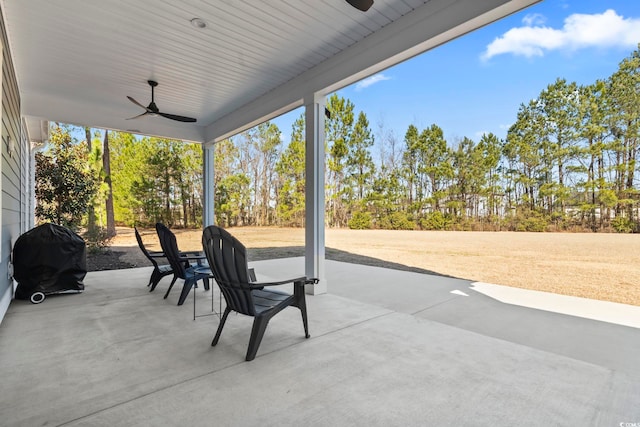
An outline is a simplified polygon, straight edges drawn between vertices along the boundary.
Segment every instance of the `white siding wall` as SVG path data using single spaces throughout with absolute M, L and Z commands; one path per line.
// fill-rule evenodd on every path
M 12 245 L 22 232 L 26 231 L 29 219 L 25 212 L 28 207 L 31 189 L 28 182 L 29 170 L 25 170 L 30 154 L 29 146 L 26 135 L 21 126 L 20 109 L 20 99 L 4 23 L 4 19 L 0 14 L 0 44 L 2 48 L 2 76 L 0 126 L 0 185 L 1 195 L 0 204 L 0 322 L 4 317 L 5 313 L 12 298 L 14 289 L 13 282 L 9 275 L 9 268 Z

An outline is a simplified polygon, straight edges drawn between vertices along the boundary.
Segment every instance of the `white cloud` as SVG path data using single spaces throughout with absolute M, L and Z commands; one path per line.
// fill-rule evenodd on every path
M 372 85 L 382 81 L 389 80 L 392 78 L 387 76 L 386 76 L 382 73 L 378 73 L 363 80 L 357 83 L 355 89 L 358 91 L 366 88 Z
M 526 26 L 532 26 L 536 25 L 538 26 L 543 25 L 546 21 L 546 17 L 544 17 L 544 15 L 537 13 L 533 14 L 527 14 L 522 20 L 523 24 Z
M 591 47 L 598 47 L 602 48 L 613 47 L 635 48 L 640 40 L 640 18 L 625 18 L 619 15 L 614 10 L 610 9 L 601 14 L 572 14 L 565 19 L 563 27 L 559 29 L 543 26 L 544 18 L 538 14 L 526 16 L 523 20 L 524 26 L 512 28 L 489 44 L 480 58 L 487 60 L 497 55 L 510 53 L 514 55 L 529 57 L 542 56 L 548 51 L 564 49 L 573 50 Z

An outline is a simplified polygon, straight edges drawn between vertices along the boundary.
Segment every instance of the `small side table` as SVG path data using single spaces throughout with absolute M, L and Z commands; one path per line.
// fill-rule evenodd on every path
M 210 287 L 211 295 L 211 313 L 209 314 L 196 315 L 196 293 L 194 289 L 193 295 L 194 293 L 193 305 L 193 320 L 199 317 L 205 317 L 214 315 L 220 317 L 221 310 L 221 306 L 222 300 L 220 295 L 219 305 L 219 309 L 216 313 L 214 306 L 214 287 L 212 282 Z M 209 266 L 203 266 L 194 270 L 198 273 L 203 274 L 207 274 L 212 281 L 215 280 Z

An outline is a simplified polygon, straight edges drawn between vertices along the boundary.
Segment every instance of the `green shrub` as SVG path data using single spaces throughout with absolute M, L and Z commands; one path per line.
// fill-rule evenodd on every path
M 400 230 L 414 230 L 416 225 L 414 221 L 410 219 L 408 215 L 402 212 L 394 212 L 382 218 L 378 221 L 378 226 L 383 229 Z
M 423 218 L 421 219 L 420 224 L 423 229 L 428 230 L 443 230 L 447 229 L 450 225 L 450 221 L 440 211 L 436 211 L 428 214 Z
M 632 233 L 636 227 L 636 225 L 633 221 L 628 218 L 620 216 L 616 216 L 611 222 L 611 227 L 618 233 Z
M 367 212 L 362 212 L 358 211 L 358 212 L 353 213 L 352 218 L 348 221 L 348 225 L 350 229 L 360 229 L 358 230 L 366 229 L 370 229 L 372 226 L 372 220 L 371 215 Z
M 515 225 L 515 231 L 538 232 L 544 232 L 547 228 L 549 224 L 549 220 L 542 213 L 530 210 L 526 210 L 518 213 L 514 219 Z

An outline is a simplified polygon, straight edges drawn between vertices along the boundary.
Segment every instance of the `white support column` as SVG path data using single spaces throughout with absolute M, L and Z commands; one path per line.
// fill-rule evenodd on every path
M 307 286 L 307 293 L 315 295 L 328 292 L 325 271 L 325 226 L 324 222 L 325 200 L 325 160 L 324 137 L 324 118 L 325 98 L 317 94 L 307 96 L 304 100 L 305 108 L 305 132 L 306 140 L 305 181 L 305 276 L 319 279 L 319 283 L 313 286 Z
M 215 148 L 213 143 L 203 145 L 203 224 L 203 228 L 214 224 L 214 197 L 215 193 L 214 182 L 214 152 Z

